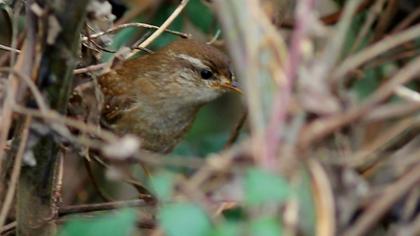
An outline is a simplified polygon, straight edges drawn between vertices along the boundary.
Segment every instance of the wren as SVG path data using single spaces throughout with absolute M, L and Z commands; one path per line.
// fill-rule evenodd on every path
M 214 100 L 228 91 L 240 92 L 230 70 L 228 57 L 217 49 L 207 44 L 188 39 L 179 39 L 154 53 L 145 55 L 138 58 L 125 61 L 118 68 L 98 77 L 97 81 L 104 98 L 104 104 L 100 112 L 101 123 L 119 135 L 133 134 L 139 137 L 141 141 L 141 147 L 146 150 L 162 153 L 168 153 L 178 144 L 192 125 L 197 113 L 202 106 Z

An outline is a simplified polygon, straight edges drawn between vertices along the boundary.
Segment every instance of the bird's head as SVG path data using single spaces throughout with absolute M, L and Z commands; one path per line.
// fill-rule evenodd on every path
M 172 86 L 177 89 L 179 93 L 187 99 L 193 99 L 201 103 L 213 100 L 228 91 L 240 92 L 238 85 L 232 73 L 228 57 L 222 52 L 216 48 L 207 44 L 187 39 L 181 39 L 174 42 L 157 52 L 166 57 L 164 65 L 170 72 L 170 76 L 167 81 Z

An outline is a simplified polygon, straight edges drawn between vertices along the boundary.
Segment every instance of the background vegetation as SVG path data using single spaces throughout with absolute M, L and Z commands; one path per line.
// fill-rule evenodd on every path
M 162 235 L 223 236 L 246 235 L 418 235 L 420 231 L 420 96 L 419 92 L 420 58 L 420 6 L 416 0 L 289 1 L 285 0 L 216 0 L 212 1 L 128 0 L 123 1 L 4 0 L 0 4 L 0 235 Z M 235 72 L 244 92 L 243 96 L 227 95 L 203 108 L 185 140 L 169 155 L 145 154 L 139 150 L 126 157 L 112 158 L 102 154 L 108 150 L 121 148 L 124 139 L 66 116 L 68 97 L 78 82 L 130 54 L 141 56 L 140 46 L 154 51 L 181 36 L 213 43 L 230 55 Z M 92 151 L 103 155 L 89 155 Z

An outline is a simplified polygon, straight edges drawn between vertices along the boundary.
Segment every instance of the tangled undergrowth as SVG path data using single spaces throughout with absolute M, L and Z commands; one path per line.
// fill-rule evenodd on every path
M 137 1 L 121 16 L 116 1 L 16 1 L 0 1 L 0 10 L 4 13 L 0 23 L 7 30 L 1 31 L 0 78 L 0 222 L 1 235 L 99 235 L 379 235 L 417 235 L 420 231 L 420 96 L 419 92 L 420 58 L 420 6 L 414 1 L 373 0 L 335 1 L 230 0 L 200 1 Z M 100 111 L 90 111 L 88 121 L 67 116 L 66 110 L 71 91 L 85 80 L 94 81 L 99 74 L 111 71 L 129 57 L 150 53 L 178 37 L 191 38 L 208 42 L 223 49 L 231 56 L 233 69 L 243 91 L 243 96 L 226 96 L 201 112 L 191 131 L 173 153 L 162 155 L 141 150 L 141 141 L 131 135 L 120 137 L 98 124 Z M 332 14 L 322 12 L 333 2 L 336 8 Z M 83 99 L 101 99 L 93 94 Z

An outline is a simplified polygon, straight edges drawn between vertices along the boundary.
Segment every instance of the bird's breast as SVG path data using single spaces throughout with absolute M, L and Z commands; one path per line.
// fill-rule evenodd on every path
M 140 104 L 135 105 L 137 106 L 129 112 L 125 114 L 113 125 L 115 130 L 121 132 L 134 134 L 140 137 L 142 141 L 142 147 L 148 150 L 163 153 L 170 152 L 181 140 L 192 124 L 198 110 L 198 108 L 192 107 L 185 108 L 167 107 L 163 104 L 151 107 L 150 104 Z

